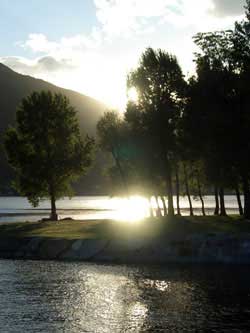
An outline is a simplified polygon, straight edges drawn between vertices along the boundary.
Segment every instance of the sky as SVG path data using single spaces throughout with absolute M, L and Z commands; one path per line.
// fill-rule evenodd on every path
M 46 80 L 62 87 L 74 90 L 97 99 L 105 103 L 108 107 L 123 110 L 126 104 L 126 76 L 138 63 L 141 54 L 147 47 L 160 48 L 176 55 L 185 75 L 190 75 L 194 72 L 193 55 L 195 48 L 191 38 L 198 32 L 231 28 L 236 20 L 241 20 L 244 16 L 244 0 L 41 0 L 0 0 L 0 61 L 19 73 L 29 75 Z

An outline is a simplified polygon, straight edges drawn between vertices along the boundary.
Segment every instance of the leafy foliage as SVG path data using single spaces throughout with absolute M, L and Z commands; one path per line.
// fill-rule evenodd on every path
M 94 140 L 87 136 L 82 140 L 76 115 L 76 111 L 71 106 L 67 98 L 60 94 L 54 94 L 48 91 L 39 93 L 35 92 L 28 97 L 23 99 L 17 111 L 16 118 L 16 127 L 9 128 L 6 133 L 4 142 L 9 162 L 16 172 L 15 188 L 23 195 L 27 196 L 29 200 L 34 206 L 38 205 L 40 200 L 44 198 L 49 197 L 54 200 L 72 193 L 71 187 L 71 183 L 84 173 L 91 164 L 94 144 Z
M 128 102 L 124 119 L 115 120 L 117 115 L 113 115 L 113 128 L 109 127 L 107 131 L 106 143 L 120 144 L 119 151 L 130 142 L 135 154 L 119 157 L 126 171 L 133 169 L 133 182 L 138 182 L 147 194 L 162 197 L 167 193 L 168 199 L 168 214 L 173 215 L 173 184 L 178 198 L 180 193 L 187 194 L 189 201 L 191 215 L 192 211 L 191 194 L 201 201 L 203 214 L 205 214 L 203 193 L 214 191 L 216 202 L 215 212 L 219 211 L 219 204 L 221 216 L 226 214 L 224 199 L 225 190 L 235 191 L 240 209 L 241 204 L 240 200 L 239 189 L 243 190 L 244 198 L 244 216 L 250 219 L 250 87 L 250 0 L 246 4 L 246 18 L 240 22 L 236 22 L 234 29 L 230 30 L 200 33 L 193 37 L 199 51 L 195 54 L 196 74 L 185 82 L 181 69 L 175 56 L 161 50 L 146 49 L 139 61 L 138 67 L 129 74 L 127 80 L 128 89 L 136 90 L 138 96 L 137 100 Z

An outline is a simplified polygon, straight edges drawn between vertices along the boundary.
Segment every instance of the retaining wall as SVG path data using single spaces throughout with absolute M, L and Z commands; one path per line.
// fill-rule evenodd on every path
M 170 237 L 167 239 L 157 239 L 148 240 L 136 239 L 126 240 L 122 239 L 108 240 L 98 240 L 94 239 L 76 240 L 57 239 L 36 237 L 30 238 L 8 238 L 0 239 L 0 258 L 9 259 L 30 259 L 91 261 L 118 263 L 219 263 L 242 264 L 250 264 L 250 234 L 239 237 L 221 234 L 207 235 L 197 235 L 187 236 L 181 239 L 177 237 Z

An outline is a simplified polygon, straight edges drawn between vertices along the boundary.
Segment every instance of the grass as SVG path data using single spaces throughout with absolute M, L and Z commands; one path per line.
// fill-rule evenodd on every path
M 250 233 L 250 221 L 247 221 L 238 216 L 220 217 L 211 216 L 205 217 L 176 217 L 173 219 L 164 218 L 158 219 L 146 219 L 140 222 L 130 223 L 106 220 L 84 221 L 77 221 L 67 220 L 56 222 L 34 222 L 0 223 L 0 237 L 34 237 L 34 236 L 54 238 L 75 239 L 112 239 L 123 238 L 127 239 L 136 238 L 146 239 L 159 238 L 164 238 L 171 234 L 174 234 L 182 236 L 195 233 L 224 233 L 240 235 L 246 233 Z

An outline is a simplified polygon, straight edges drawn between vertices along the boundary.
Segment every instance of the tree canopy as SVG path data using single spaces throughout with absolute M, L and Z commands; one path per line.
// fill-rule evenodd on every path
M 196 71 L 189 80 L 185 79 L 180 66 L 175 56 L 163 50 L 146 49 L 141 56 L 137 67 L 130 72 L 127 78 L 127 88 L 137 90 L 137 99 L 129 101 L 123 118 L 116 122 L 115 136 L 111 137 L 112 130 L 107 131 L 112 142 L 116 144 L 122 139 L 122 146 L 126 146 L 129 142 L 136 154 L 127 156 L 126 163 L 121 163 L 122 173 L 131 175 L 131 168 L 137 176 L 131 181 L 128 176 L 127 187 L 134 186 L 133 182 L 138 182 L 146 194 L 155 196 L 157 202 L 160 195 L 165 214 L 174 215 L 173 194 L 176 194 L 177 213 L 180 214 L 179 203 L 180 193 L 188 196 L 191 216 L 193 212 L 191 196 L 200 198 L 202 209 L 202 213 L 205 214 L 203 194 L 214 192 L 216 205 L 214 213 L 223 215 L 227 214 L 224 199 L 225 191 L 236 194 L 240 214 L 243 213 L 240 195 L 242 191 L 244 198 L 244 216 L 250 219 L 250 78 L 250 0 L 246 4 L 246 16 L 242 21 L 236 22 L 234 29 L 199 33 L 194 36 L 194 41 L 198 48 L 194 56 Z M 168 210 L 165 206 L 165 194 L 168 200 Z
M 14 184 L 19 193 L 27 197 L 33 206 L 37 206 L 42 199 L 49 197 L 51 201 L 51 219 L 56 220 L 57 218 L 55 201 L 61 197 L 72 194 L 71 183 L 86 172 L 91 163 L 94 144 L 94 140 L 87 136 L 83 139 L 81 137 L 75 110 L 70 104 L 68 99 L 62 95 L 44 91 L 40 93 L 35 92 L 26 98 L 22 100 L 16 114 L 16 127 L 9 128 L 6 133 L 4 143 L 9 163 L 15 169 L 16 177 Z

